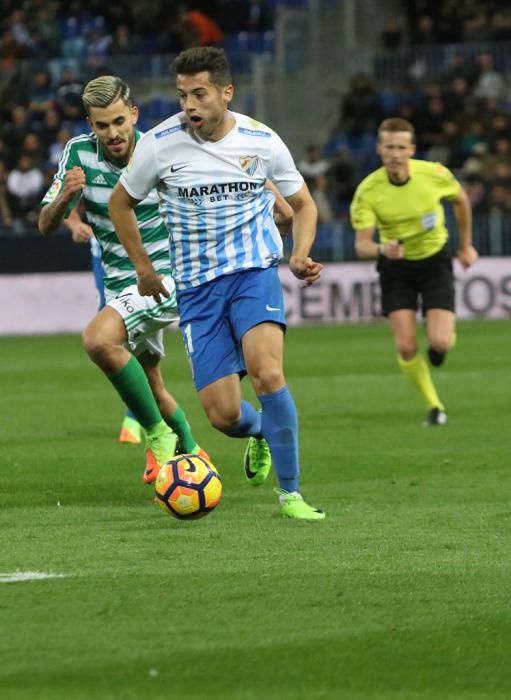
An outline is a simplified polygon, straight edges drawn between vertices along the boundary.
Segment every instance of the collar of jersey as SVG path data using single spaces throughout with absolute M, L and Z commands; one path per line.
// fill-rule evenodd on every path
M 392 181 L 387 171 L 386 176 L 388 181 L 390 185 L 397 187 L 402 187 L 406 185 L 410 182 L 412 176 L 415 169 L 415 159 L 410 158 L 408 165 L 408 178 L 404 182 L 398 183 Z
M 123 168 L 120 168 L 106 158 L 105 155 L 104 149 L 99 139 L 97 139 L 97 155 L 98 161 L 106 161 L 110 165 L 120 170 Z M 137 143 L 141 136 L 141 132 L 135 129 L 135 143 Z

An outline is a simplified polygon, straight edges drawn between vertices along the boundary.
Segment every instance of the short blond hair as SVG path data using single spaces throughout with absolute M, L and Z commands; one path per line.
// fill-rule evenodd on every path
M 409 132 L 412 138 L 412 142 L 415 141 L 415 130 L 413 125 L 408 120 L 397 117 L 392 117 L 384 120 L 380 125 L 378 129 L 378 138 L 381 139 L 382 133 L 387 132 L 395 133 L 398 132 Z
M 108 75 L 98 77 L 88 82 L 84 89 L 82 96 L 82 102 L 86 113 L 89 114 L 91 109 L 95 107 L 108 107 L 119 99 L 123 101 L 125 105 L 131 106 L 130 89 L 129 85 L 119 77 Z

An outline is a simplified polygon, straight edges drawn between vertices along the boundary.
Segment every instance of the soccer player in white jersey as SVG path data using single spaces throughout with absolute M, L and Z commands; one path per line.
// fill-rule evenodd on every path
M 245 473 L 252 485 L 260 485 L 267 476 L 273 460 L 280 486 L 277 490 L 284 517 L 320 521 L 326 514 L 304 502 L 299 489 L 298 422 L 296 408 L 283 374 L 283 348 L 285 321 L 283 293 L 278 276 L 278 263 L 282 256 L 282 243 L 272 216 L 274 197 L 265 187 L 265 181 L 270 178 L 293 209 L 293 249 L 289 264 L 294 275 L 308 285 L 320 278 L 321 265 L 308 256 L 315 236 L 317 212 L 313 200 L 286 147 L 277 134 L 263 124 L 228 109 L 233 93 L 229 64 L 222 49 L 201 47 L 184 50 L 173 63 L 182 110 L 142 136 L 128 167 L 111 195 L 110 213 L 114 226 L 135 266 L 140 293 L 158 298 L 167 294 L 141 242 L 134 209 L 155 186 L 160 194 L 160 208 L 170 234 L 170 259 L 177 290 L 181 328 L 199 396 L 211 424 L 231 437 L 249 437 L 245 458 Z M 261 404 L 260 412 L 241 398 L 240 376 L 247 373 Z
M 174 455 L 177 437 L 180 452 L 205 454 L 198 446 L 183 411 L 165 387 L 161 373 L 160 361 L 164 354 L 162 329 L 178 319 L 174 282 L 169 274 L 168 253 L 168 234 L 159 214 L 156 193 L 150 191 L 137 208 L 136 215 L 143 237 L 143 242 L 166 290 L 166 298 L 160 303 L 139 294 L 136 285 L 136 273 L 108 218 L 108 201 L 112 190 L 126 166 L 141 135 L 136 129 L 138 110 L 131 102 L 129 86 L 117 76 L 103 76 L 88 82 L 83 94 L 83 103 L 93 133 L 72 138 L 65 147 L 52 185 L 44 198 L 39 220 L 40 231 L 46 236 L 54 232 L 64 219 L 77 216 L 73 211 L 79 199 L 83 201 L 88 222 L 101 249 L 106 299 L 106 305 L 88 325 L 83 334 L 84 347 L 91 358 L 106 374 L 123 400 L 145 430 L 147 443 L 144 481 L 148 483 L 155 479 L 160 466 Z

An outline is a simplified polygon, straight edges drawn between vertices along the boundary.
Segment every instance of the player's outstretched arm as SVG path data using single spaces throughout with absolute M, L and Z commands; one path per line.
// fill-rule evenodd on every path
M 141 295 L 146 296 L 153 296 L 157 302 L 161 301 L 160 295 L 169 298 L 169 293 L 163 284 L 161 279 L 155 271 L 148 254 L 143 245 L 134 208 L 138 204 L 138 200 L 133 199 L 119 181 L 113 190 L 109 203 L 109 213 L 117 235 L 135 268 L 138 279 L 138 288 Z
M 38 227 L 43 236 L 50 236 L 61 225 L 66 215 L 69 205 L 73 200 L 82 190 L 85 185 L 86 180 L 84 171 L 81 167 L 75 166 L 69 170 L 66 174 L 62 191 L 55 198 L 52 202 L 44 205 L 40 213 L 38 223 Z
M 463 267 L 467 269 L 477 261 L 478 254 L 472 244 L 472 215 L 470 203 L 468 196 L 462 187 L 456 199 L 452 200 L 453 209 L 458 225 L 459 236 L 458 257 Z
M 317 209 L 305 182 L 298 192 L 285 199 L 291 206 L 294 212 L 293 223 L 293 248 L 289 263 L 291 270 L 296 277 L 304 281 L 306 287 L 320 278 L 322 265 L 311 258 L 309 254 L 316 236 Z

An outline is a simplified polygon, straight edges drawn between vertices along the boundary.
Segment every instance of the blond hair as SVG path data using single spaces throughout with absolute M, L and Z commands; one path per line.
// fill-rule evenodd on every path
M 82 96 L 82 102 L 86 113 L 89 114 L 92 108 L 97 107 L 104 108 L 109 106 L 120 99 L 127 105 L 131 106 L 130 89 L 129 85 L 119 77 L 108 75 L 98 77 L 90 81 L 85 87 Z
M 385 132 L 389 132 L 393 133 L 400 132 L 410 132 L 413 142 L 415 139 L 415 131 L 414 127 L 410 122 L 405 119 L 397 117 L 392 117 L 384 120 L 380 125 L 378 129 L 378 138 L 381 139 L 382 133 Z

